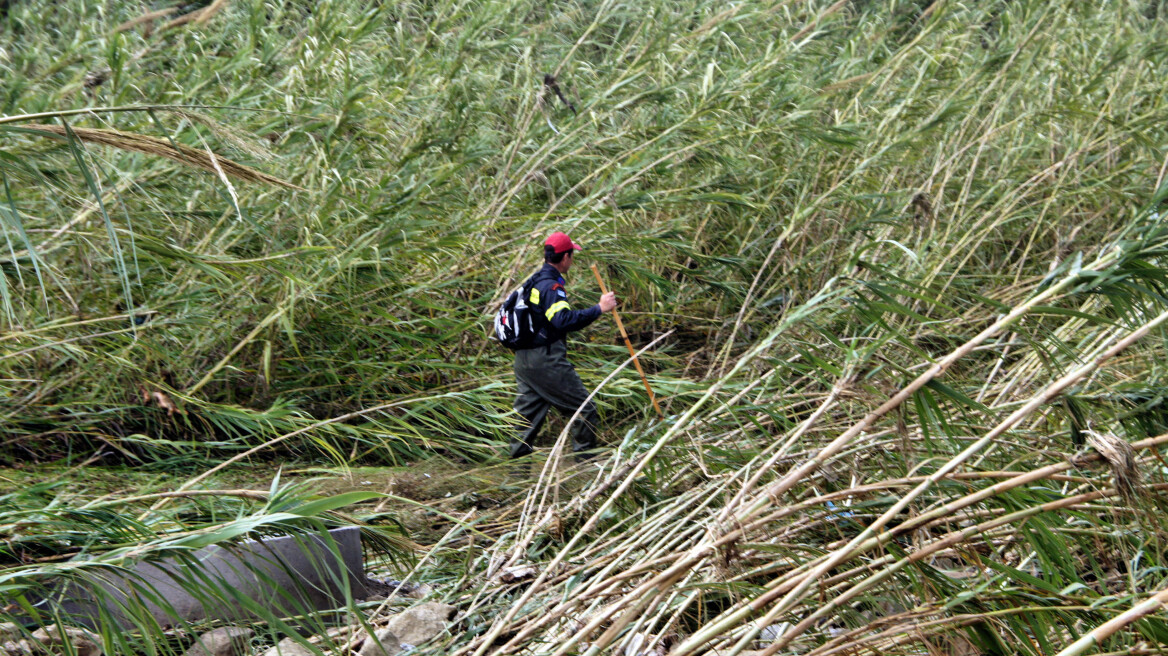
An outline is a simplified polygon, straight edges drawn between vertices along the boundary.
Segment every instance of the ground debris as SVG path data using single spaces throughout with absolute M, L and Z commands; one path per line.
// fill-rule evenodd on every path
M 366 576 L 365 587 L 369 595 L 368 599 L 375 600 L 382 600 L 389 597 L 398 595 L 418 599 L 424 598 L 433 590 L 427 584 L 396 580 L 388 578 L 384 579 Z
M 184 656 L 236 656 L 247 653 L 250 640 L 254 634 L 253 629 L 229 626 L 216 629 L 200 635 L 195 644 L 187 650 Z
M 531 565 L 526 565 L 522 566 L 516 566 L 507 568 L 501 571 L 498 575 L 499 579 L 505 583 L 510 583 L 534 577 L 538 574 L 538 568 Z
M 435 602 L 428 602 L 408 609 L 390 618 L 386 626 L 401 642 L 416 645 L 426 643 L 444 632 L 457 609 L 453 606 Z
M 358 651 L 358 656 L 393 656 L 403 650 L 400 641 L 390 629 L 381 629 L 375 631 L 372 637 L 366 636 L 362 641 L 360 649 Z
M 314 652 L 304 645 L 292 638 L 288 637 L 283 639 L 276 645 L 268 649 L 262 656 L 314 656 Z
M 31 635 L 33 643 L 39 643 L 47 648 L 53 653 L 57 653 L 67 641 L 72 646 L 72 652 L 79 656 L 102 656 L 101 639 L 89 631 L 81 628 L 71 627 L 47 626 L 37 630 Z

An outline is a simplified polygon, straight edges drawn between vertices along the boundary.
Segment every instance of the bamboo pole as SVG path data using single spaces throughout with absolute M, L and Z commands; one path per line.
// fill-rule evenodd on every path
M 635 366 L 641 377 L 650 399 L 658 415 L 661 419 L 665 418 L 664 414 L 660 407 L 653 391 L 641 366 L 618 313 L 615 307 L 612 311 L 614 319 Z M 597 265 L 593 262 L 591 269 L 596 279 L 601 290 L 602 294 L 607 293 L 607 289 L 598 269 Z

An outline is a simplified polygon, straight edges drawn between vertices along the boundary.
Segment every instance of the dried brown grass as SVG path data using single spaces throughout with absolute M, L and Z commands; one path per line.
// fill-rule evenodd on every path
M 249 182 L 261 182 L 291 189 L 304 190 L 302 188 L 206 150 L 199 150 L 151 136 L 108 129 L 80 128 L 69 128 L 80 141 L 105 145 L 125 150 L 163 157 L 217 174 L 221 169 L 223 174 Z M 43 124 L 25 124 L 22 128 L 66 138 L 66 129 L 62 126 Z
M 1110 432 L 1104 433 L 1087 430 L 1086 433 L 1088 445 L 1101 455 L 1113 473 L 1116 488 L 1127 498 L 1133 498 L 1139 488 L 1141 475 L 1138 468 L 1134 450 L 1130 444 Z
M 151 23 L 156 20 L 171 15 L 177 11 L 179 7 L 171 7 L 149 12 L 118 25 L 113 32 L 124 32 L 135 28 L 140 25 L 146 24 L 146 33 L 148 34 L 152 28 Z
M 196 25 L 203 25 L 227 4 L 227 0 L 214 0 L 212 3 L 201 9 L 196 10 L 183 15 L 170 21 L 159 28 L 160 32 L 192 22 Z

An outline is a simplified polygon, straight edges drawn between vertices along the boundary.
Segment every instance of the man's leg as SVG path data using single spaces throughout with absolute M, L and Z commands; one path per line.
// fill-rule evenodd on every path
M 547 415 L 550 405 L 538 392 L 521 377 L 517 376 L 518 382 L 518 394 L 513 405 L 518 414 L 525 420 L 526 426 L 521 426 L 517 434 L 510 440 L 510 456 L 515 459 L 532 453 L 534 444 Z
M 573 367 L 564 373 L 560 397 L 556 405 L 559 410 L 570 417 L 583 405 L 579 416 L 569 429 L 573 452 L 579 452 L 593 449 L 597 446 L 596 431 L 599 424 L 599 415 L 595 405 L 591 400 L 585 402 L 588 396 L 588 392 Z
M 561 412 L 567 417 L 572 417 L 580 408 L 580 416 L 574 421 L 569 430 L 573 451 L 578 452 L 596 448 L 596 431 L 599 424 L 599 416 L 595 405 L 590 401 L 585 402 L 589 394 L 578 375 L 573 365 L 566 359 L 564 350 L 553 350 L 540 389 L 544 396 Z
M 515 371 L 517 379 L 521 381 L 521 391 L 527 390 L 539 396 L 544 404 L 540 423 L 546 415 L 548 403 L 570 418 L 583 405 L 580 416 L 569 429 L 573 451 L 581 451 L 596 448 L 595 432 L 599 424 L 599 416 L 594 404 L 585 402 L 588 393 L 573 366 L 566 358 L 566 345 L 561 341 L 548 346 L 517 352 Z

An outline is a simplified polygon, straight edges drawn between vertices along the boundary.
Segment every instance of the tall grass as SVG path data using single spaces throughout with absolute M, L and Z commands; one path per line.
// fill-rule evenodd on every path
M 1159 3 L 941 2 L 399 3 L 382 8 L 341 0 L 313 4 L 232 2 L 208 19 L 157 32 L 114 29 L 157 7 L 18 2 L 5 15 L 0 173 L 5 177 L 0 395 L 4 458 L 13 461 L 109 449 L 146 466 L 190 467 L 239 455 L 395 463 L 439 451 L 464 460 L 490 459 L 510 432 L 508 355 L 485 340 L 492 307 L 537 264 L 541 235 L 568 229 L 616 287 L 631 335 L 641 346 L 673 330 L 648 356 L 649 375 L 671 419 L 656 422 L 637 378 L 619 374 L 597 391 L 613 453 L 598 470 L 570 470 L 553 455 L 524 503 L 495 513 L 486 549 L 458 525 L 417 571 L 463 609 L 460 631 L 440 648 L 459 653 L 584 653 L 667 644 L 673 652 L 934 653 L 971 647 L 983 653 L 1082 653 L 1083 649 L 1162 651 L 1168 632 L 1162 617 L 1127 612 L 1165 588 L 1161 512 L 1164 362 L 1165 27 Z M 81 130 L 114 130 L 245 166 L 297 187 L 245 181 L 178 160 L 87 142 Z M 585 384 L 594 387 L 626 356 L 603 322 L 572 347 Z M 1127 442 L 1140 478 L 1096 466 Z M 500 585 L 498 572 L 527 561 L 541 568 L 534 583 Z M 583 270 L 569 276 L 580 305 L 598 295 Z M 25 129 L 57 121 L 64 140 Z

